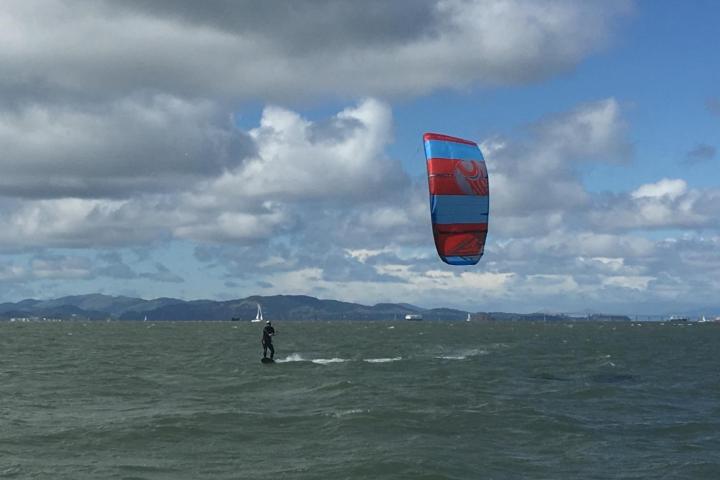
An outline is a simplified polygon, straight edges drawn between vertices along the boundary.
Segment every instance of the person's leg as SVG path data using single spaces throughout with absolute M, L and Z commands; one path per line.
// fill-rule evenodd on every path
M 273 359 L 274 355 L 274 347 L 271 342 L 268 346 L 268 347 L 270 351 L 270 358 Z
M 262 343 L 263 347 L 263 358 L 266 358 L 267 356 L 267 351 L 268 347 L 266 343 L 264 342 Z

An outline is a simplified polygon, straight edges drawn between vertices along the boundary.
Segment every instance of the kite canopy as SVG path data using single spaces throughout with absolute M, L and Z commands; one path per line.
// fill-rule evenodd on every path
M 487 169 L 481 151 L 475 142 L 436 133 L 425 133 L 423 137 L 427 166 L 429 184 L 431 219 L 436 248 L 441 259 L 451 265 L 476 265 L 483 255 L 488 226 L 489 202 L 489 189 Z

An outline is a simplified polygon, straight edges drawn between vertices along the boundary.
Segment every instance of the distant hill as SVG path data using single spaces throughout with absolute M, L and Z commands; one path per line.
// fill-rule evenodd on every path
M 296 320 L 402 320 L 406 314 L 421 314 L 425 320 L 466 320 L 468 312 L 449 308 L 426 309 L 405 303 L 381 303 L 371 306 L 334 300 L 327 300 L 301 295 L 252 296 L 247 298 L 224 301 L 204 300 L 187 301 L 173 298 L 162 298 L 147 300 L 123 296 L 113 296 L 96 294 L 63 297 L 51 300 L 39 300 L 29 299 L 14 303 L 0 303 L 0 320 L 23 318 L 43 319 L 125 320 L 178 321 L 190 320 L 197 321 L 225 321 L 233 319 L 248 321 L 255 318 L 258 303 L 262 305 L 264 319 L 285 321 Z M 487 321 L 503 320 L 508 321 L 553 321 L 571 319 L 563 315 L 473 312 L 470 317 L 474 320 Z M 613 320 L 630 321 L 629 317 L 593 315 L 591 320 Z

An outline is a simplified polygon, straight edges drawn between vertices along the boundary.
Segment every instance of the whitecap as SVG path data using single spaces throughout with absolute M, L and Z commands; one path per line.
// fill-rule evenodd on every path
M 290 362 L 297 362 L 308 361 L 299 354 L 295 353 L 289 355 L 284 359 L 280 359 L 274 360 L 279 363 Z
M 472 349 L 458 352 L 454 354 L 452 354 L 437 356 L 435 358 L 447 360 L 464 360 L 470 357 L 474 357 L 480 355 L 487 355 L 489 352 L 483 349 Z
M 369 363 L 384 363 L 398 361 L 402 359 L 402 357 L 394 357 L 392 358 L 367 358 L 362 360 Z
M 350 415 L 353 415 L 370 412 L 366 409 L 350 409 L 348 410 L 344 410 L 332 412 L 328 415 L 331 415 L 336 418 L 339 418 Z
M 346 362 L 348 360 L 344 359 L 335 357 L 334 358 L 326 359 L 315 359 L 311 360 L 312 362 L 313 363 L 325 365 L 325 364 L 338 363 Z
M 463 360 L 467 358 L 467 356 L 463 355 L 448 355 L 446 356 L 439 356 L 435 357 L 435 358 L 447 360 Z

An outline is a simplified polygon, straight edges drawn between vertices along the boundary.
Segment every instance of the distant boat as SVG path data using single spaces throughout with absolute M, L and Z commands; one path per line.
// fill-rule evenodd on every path
M 674 322 L 685 322 L 689 321 L 689 318 L 685 316 L 681 316 L 671 315 L 667 320 L 667 321 Z
M 256 315 L 256 318 L 251 320 L 252 323 L 261 322 L 263 321 L 263 316 L 261 306 L 258 302 L 257 306 L 258 308 Z
M 414 321 L 419 321 L 423 320 L 423 316 L 420 314 L 409 314 L 405 315 L 405 320 Z
M 147 317 L 145 314 L 144 319 L 144 320 L 142 321 L 147 322 Z
M 470 322 L 471 320 L 471 315 L 469 312 L 467 315 L 466 322 Z

